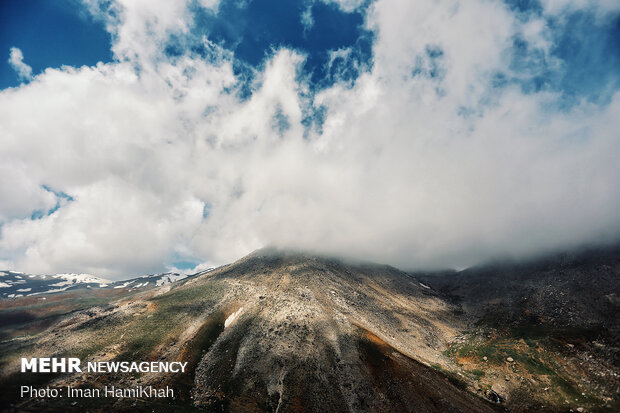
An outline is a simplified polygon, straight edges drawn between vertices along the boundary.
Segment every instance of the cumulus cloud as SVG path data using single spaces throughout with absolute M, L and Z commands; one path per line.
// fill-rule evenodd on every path
M 34 272 L 88 272 L 115 278 L 172 268 L 174 259 L 217 264 L 229 262 L 265 244 L 370 259 L 407 268 L 465 266 L 504 255 L 519 257 L 588 242 L 608 241 L 620 234 L 620 169 L 617 165 L 620 93 L 612 90 L 610 102 L 596 104 L 584 99 L 569 107 L 561 104 L 561 91 L 524 89 L 529 77 L 511 63 L 515 39 L 524 39 L 532 56 L 548 56 L 554 38 L 540 15 L 522 16 L 501 3 L 478 0 L 465 2 L 377 0 L 366 11 L 366 26 L 375 33 L 372 64 L 353 82 L 343 80 L 315 90 L 302 68 L 305 56 L 299 51 L 277 48 L 255 72 L 249 94 L 241 92 L 242 78 L 233 68 L 235 55 L 202 38 L 207 58 L 189 49 L 172 58 L 164 52 L 168 39 L 190 36 L 193 19 L 190 2 L 118 2 L 89 2 L 89 7 L 106 21 L 114 37 L 115 62 L 92 67 L 48 69 L 32 83 L 0 92 L 0 157 L 2 189 L 16 195 L 0 202 L 0 261 L 14 268 Z M 42 185 L 73 199 L 41 217 L 31 218 L 33 210 L 51 211 L 59 199 Z M 347 59 L 347 51 L 331 51 L 334 58 Z M 216 12 L 218 2 L 205 2 Z
M 23 61 L 24 57 L 22 52 L 19 48 L 11 47 L 8 62 L 13 69 L 17 74 L 20 80 L 30 80 L 32 76 L 32 68 Z

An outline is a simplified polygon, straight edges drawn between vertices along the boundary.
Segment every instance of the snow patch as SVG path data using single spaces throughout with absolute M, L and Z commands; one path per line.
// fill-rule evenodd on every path
M 70 287 L 68 286 L 65 287 L 56 289 L 52 289 L 44 291 L 33 293 L 28 295 L 35 295 L 53 293 L 58 292 L 62 292 L 66 290 Z
M 233 313 L 226 319 L 224 324 L 225 328 L 226 328 L 236 320 L 241 313 L 243 309 L 243 307 L 242 307 L 237 310 L 237 311 Z
M 160 279 L 156 281 L 156 286 L 160 286 L 175 282 L 183 279 L 187 277 L 187 276 L 188 275 L 171 273 L 172 274 L 163 274 Z
M 106 284 L 111 282 L 109 280 L 98 277 L 88 274 L 82 274 L 67 273 L 63 274 L 57 274 L 52 277 L 55 278 L 60 278 L 67 281 L 72 281 L 78 283 Z
M 57 282 L 59 283 L 50 284 L 50 286 L 55 287 L 59 287 L 73 284 L 73 281 L 69 280 L 64 280 L 66 281 Z
M 419 283 L 423 288 L 427 289 L 431 289 L 431 287 L 424 284 L 420 282 Z
M 31 291 L 31 288 L 25 288 L 21 289 L 18 289 L 17 292 L 27 292 Z
M 4 288 L 11 287 L 11 285 L 4 282 L 0 282 L 0 288 Z

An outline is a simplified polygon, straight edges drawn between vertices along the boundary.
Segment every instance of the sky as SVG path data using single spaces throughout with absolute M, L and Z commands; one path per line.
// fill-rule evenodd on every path
M 568 248 L 618 241 L 620 233 L 620 4 L 615 0 L 293 0 L 284 2 L 267 0 L 60 0 L 4 0 L 0 7 L 0 152 L 0 268 L 35 273 L 88 273 L 116 279 L 169 270 L 193 271 L 233 261 L 260 247 L 274 246 L 387 263 L 405 269 L 462 268 L 498 258 L 520 259 Z

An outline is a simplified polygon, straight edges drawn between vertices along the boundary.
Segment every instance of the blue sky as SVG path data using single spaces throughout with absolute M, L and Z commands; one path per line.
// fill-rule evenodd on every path
M 44 0 L 3 0 L 0 4 L 0 49 L 5 57 L 0 68 L 0 88 L 19 86 L 20 82 L 7 62 L 10 47 L 16 47 L 22 50 L 27 64 L 31 66 L 35 75 L 49 67 L 93 65 L 100 61 L 107 62 L 112 60 L 110 35 L 105 30 L 101 22 L 96 22 L 73 0 L 48 1 Z
M 368 3 L 352 12 L 344 12 L 334 3 L 313 2 L 309 0 L 283 2 L 268 0 L 256 0 L 245 2 L 223 0 L 220 4 L 217 14 L 194 5 L 193 40 L 205 34 L 211 40 L 234 52 L 238 60 L 236 69 L 241 72 L 246 64 L 256 68 L 278 47 L 294 48 L 308 55 L 303 68 L 316 86 L 330 85 L 333 81 L 326 66 L 329 51 L 350 48 L 355 52 L 354 61 L 365 68 L 372 64 L 371 48 L 374 34 L 364 27 L 364 14 Z M 595 101 L 604 101 L 620 83 L 620 20 L 618 16 L 599 19 L 593 9 L 579 9 L 561 16 L 546 16 L 546 22 L 552 29 L 554 43 L 549 56 L 537 58 L 528 53 L 528 44 L 515 37 L 512 59 L 514 69 L 527 76 L 518 80 L 526 90 L 550 89 L 560 91 L 565 94 L 569 102 L 582 97 Z M 94 19 L 77 0 L 5 0 L 0 5 L 0 48 L 7 58 L 10 47 L 20 48 L 35 76 L 48 67 L 92 65 L 113 60 L 110 36 L 101 20 Z M 515 12 L 525 16 L 534 14 L 543 15 L 543 9 L 538 1 L 511 0 L 506 2 Z M 19 86 L 20 81 L 6 60 L 0 67 L 0 88 Z M 179 45 L 179 38 L 171 38 L 166 50 L 171 54 L 180 53 L 187 47 L 186 40 Z M 360 71 L 353 69 L 352 61 L 340 62 L 348 78 L 353 81 Z M 550 68 L 549 58 L 560 59 L 562 68 Z M 308 13 L 312 16 L 310 24 L 304 25 L 303 15 Z M 502 81 L 511 81 L 500 74 Z
M 195 22 L 192 31 L 195 36 L 206 35 L 213 41 L 233 51 L 239 60 L 238 70 L 243 70 L 243 63 L 255 67 L 261 64 L 274 48 L 291 47 L 309 54 L 304 68 L 317 83 L 329 81 L 325 68 L 328 58 L 328 51 L 352 47 L 356 49 L 356 59 L 365 64 L 369 64 L 372 33 L 364 29 L 363 11 L 342 12 L 336 5 L 303 1 L 282 2 L 270 0 L 255 0 L 242 7 L 243 2 L 224 0 L 220 5 L 217 15 L 195 6 Z M 49 67 L 93 65 L 100 61 L 109 63 L 113 58 L 111 51 L 111 37 L 100 20 L 95 20 L 82 8 L 77 0 L 61 0 L 52 2 L 44 0 L 6 0 L 0 4 L 0 48 L 8 55 L 10 47 L 18 47 L 25 56 L 25 62 L 32 67 L 34 76 Z M 20 81 L 5 60 L 0 70 L 0 89 L 19 85 Z M 171 38 L 166 50 L 171 54 L 184 49 L 186 43 L 179 48 L 178 39 Z M 302 22 L 302 13 L 311 11 L 313 22 L 306 27 Z
M 608 101 L 610 94 L 620 86 L 620 18 L 616 16 L 603 19 L 597 17 L 594 10 L 577 10 L 558 17 L 547 17 L 546 21 L 551 30 L 553 42 L 550 57 L 528 55 L 528 45 L 518 38 L 515 39 L 513 61 L 515 69 L 523 73 L 534 72 L 530 82 L 524 86 L 528 89 L 538 90 L 546 88 L 564 93 L 569 101 L 584 97 L 596 102 Z M 517 1 L 519 13 L 542 15 L 540 7 L 536 1 Z M 559 67 L 555 68 L 549 62 L 549 57 L 559 59 Z
M 595 15 L 584 11 L 571 14 L 563 24 L 552 20 L 551 25 L 556 25 L 560 28 L 554 53 L 565 62 L 563 74 L 557 87 L 572 95 L 590 95 L 595 100 L 610 98 L 608 91 L 617 89 L 620 85 L 620 18 L 616 17 L 604 22 L 597 24 Z
M 0 8 L 0 146 L 0 268 L 37 272 L 85 272 L 116 279 L 177 268 L 189 271 L 226 263 L 267 244 L 380 261 L 405 268 L 463 267 L 499 257 L 523 257 L 589 243 L 611 242 L 620 238 L 620 168 L 617 161 L 620 142 L 620 5 L 612 1 L 528 0 L 299 0 L 295 1 L 169 0 L 4 0 Z
M 372 33 L 364 29 L 364 18 L 361 10 L 348 13 L 341 11 L 335 4 L 313 3 L 302 1 L 276 2 L 269 0 L 253 0 L 245 7 L 239 7 L 237 2 L 228 0 L 221 3 L 217 15 L 210 13 L 200 13 L 196 20 L 196 31 L 205 34 L 213 41 L 234 51 L 236 57 L 243 62 L 255 66 L 260 65 L 271 51 L 280 47 L 287 47 L 299 50 L 308 55 L 304 67 L 305 71 L 311 74 L 314 82 L 322 82 L 330 75 L 324 70 L 329 58 L 328 51 L 354 47 L 357 53 L 356 58 L 361 64 L 370 65 Z M 301 18 L 304 13 L 311 13 L 313 22 L 305 25 Z

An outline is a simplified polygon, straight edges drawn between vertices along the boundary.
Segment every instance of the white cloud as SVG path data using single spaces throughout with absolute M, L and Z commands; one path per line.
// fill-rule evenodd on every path
M 321 0 L 327 4 L 334 4 L 338 6 L 341 10 L 345 12 L 350 13 L 359 9 L 364 4 L 364 0 Z
M 301 22 L 305 32 L 311 30 L 314 24 L 313 7 L 316 1 L 329 5 L 333 5 L 341 11 L 345 13 L 353 13 L 361 10 L 365 3 L 365 0 L 310 0 L 305 3 L 305 8 L 300 16 Z
M 169 35 L 186 35 L 193 19 L 185 2 L 124 2 L 112 3 L 117 17 L 102 16 L 115 34 L 114 52 L 119 61 L 93 67 L 48 69 L 30 84 L 0 92 L 0 156 L 2 192 L 14 195 L 0 201 L 0 260 L 15 269 L 32 272 L 86 272 L 113 278 L 161 270 L 179 256 L 190 256 L 218 265 L 269 244 L 355 256 L 407 267 L 434 266 L 463 266 L 501 255 L 523 256 L 545 250 L 614 238 L 620 231 L 620 169 L 617 165 L 620 96 L 617 92 L 609 104 L 600 106 L 584 102 L 568 110 L 555 109 L 559 97 L 550 92 L 524 93 L 517 86 L 495 89 L 491 79 L 496 72 L 519 77 L 510 66 L 509 52 L 515 35 L 523 36 L 535 53 L 548 53 L 552 39 L 545 24 L 532 15 L 526 22 L 500 3 L 479 0 L 466 2 L 378 0 L 371 5 L 366 25 L 376 33 L 372 70 L 361 75 L 354 86 L 338 83 L 313 96 L 299 69 L 304 57 L 287 49 L 276 50 L 258 74 L 251 98 L 237 98 L 231 54 L 221 51 L 210 63 L 191 54 L 170 60 L 161 51 Z M 32 210 L 49 208 L 57 201 L 42 184 L 75 198 L 50 215 L 30 221 Z M 305 129 L 302 114 L 322 105 L 325 111 L 322 131 Z
M 189 194 L 168 198 L 123 181 L 115 176 L 74 191 L 75 201 L 61 209 L 62 213 L 38 220 L 16 220 L 6 225 L 1 245 L 3 249 L 23 251 L 13 264 L 18 267 L 26 267 L 38 273 L 62 272 L 66 268 L 87 268 L 92 272 L 103 275 L 130 275 L 142 272 L 161 270 L 161 257 L 167 255 L 178 244 L 186 242 L 200 222 L 203 204 Z
M 220 0 L 200 0 L 200 2 L 201 6 L 205 8 L 216 12 L 219 6 Z
M 314 24 L 314 20 L 312 12 L 312 3 L 310 3 L 304 10 L 301 14 L 300 16 L 301 22 L 305 32 L 309 31 L 313 26 Z
M 10 50 L 10 54 L 8 62 L 13 69 L 17 74 L 20 80 L 30 80 L 32 76 L 32 68 L 23 61 L 23 53 L 19 48 L 13 47 Z

